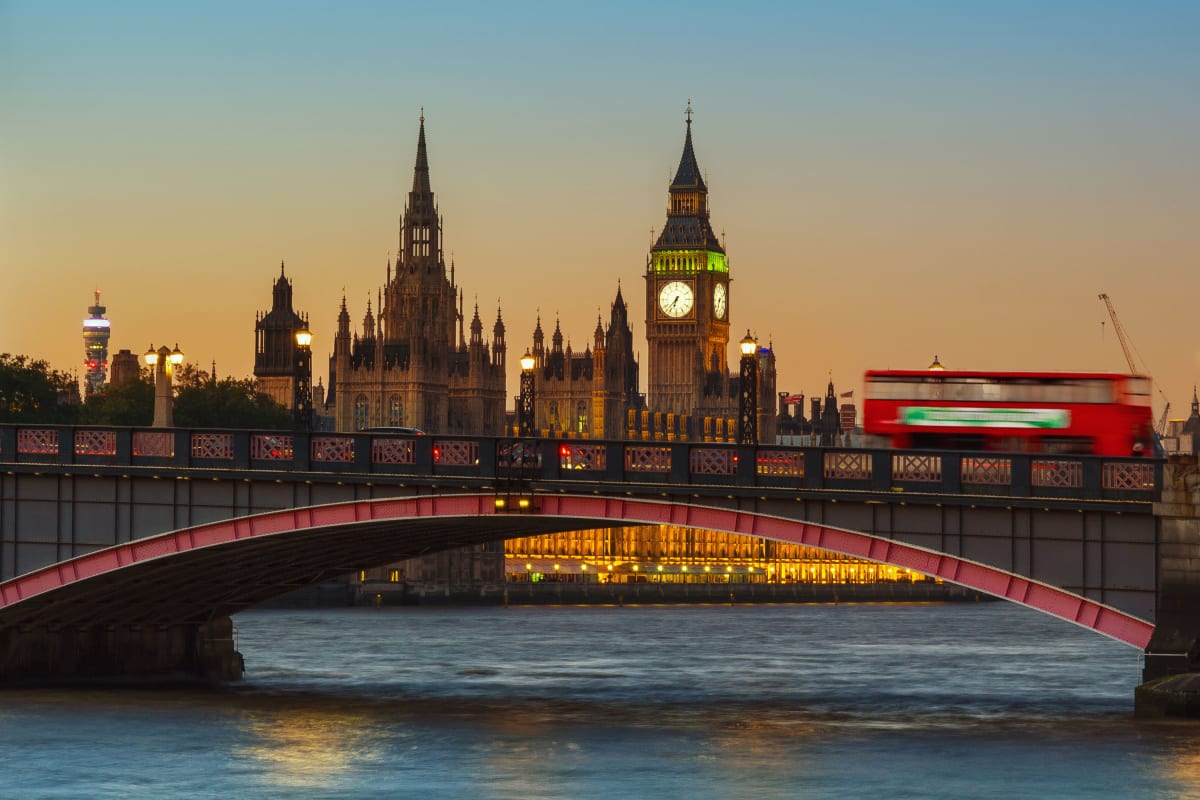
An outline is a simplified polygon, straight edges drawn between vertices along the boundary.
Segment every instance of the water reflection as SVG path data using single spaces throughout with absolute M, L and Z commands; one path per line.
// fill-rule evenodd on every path
M 464 609 L 262 612 L 239 615 L 240 641 L 250 669 L 247 682 L 226 691 L 205 693 L 103 692 L 6 692 L 0 702 L 0 797 L 45 800 L 88 798 L 234 797 L 248 800 L 404 796 L 432 800 L 470 798 L 650 797 L 725 798 L 863 797 L 982 798 L 1051 797 L 1058 799 L 1200 797 L 1200 726 L 1143 725 L 1132 720 L 1132 692 L 1139 673 L 1129 649 L 1046 616 L 996 603 L 947 606 L 856 606 Z
M 369 721 L 358 715 L 302 706 L 290 709 L 253 710 L 246 713 L 244 729 L 250 741 L 234 749 L 233 757 L 253 762 L 250 768 L 262 783 L 291 788 L 337 786 L 344 772 L 380 757 L 379 738 Z

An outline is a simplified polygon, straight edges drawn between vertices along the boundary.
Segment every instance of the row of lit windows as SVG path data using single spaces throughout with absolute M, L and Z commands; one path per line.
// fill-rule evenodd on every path
M 508 555 L 530 554 L 539 557 L 557 557 L 568 558 L 587 555 L 605 554 L 634 561 L 641 557 L 676 556 L 724 558 L 757 555 L 788 560 L 858 560 L 851 557 L 828 553 L 801 545 L 736 534 L 670 526 L 654 527 L 636 527 L 586 530 L 511 539 L 506 542 L 505 551 Z
M 577 571 L 569 564 L 556 563 L 536 566 L 529 561 L 523 565 L 510 558 L 506 572 L 506 580 L 520 582 L 590 576 L 597 582 L 637 582 L 700 583 L 742 581 L 773 583 L 842 584 L 851 583 L 914 582 L 927 579 L 924 575 L 892 566 L 861 562 L 850 564 L 788 565 L 706 566 L 686 565 L 621 565 L 619 569 L 614 566 L 580 564 Z

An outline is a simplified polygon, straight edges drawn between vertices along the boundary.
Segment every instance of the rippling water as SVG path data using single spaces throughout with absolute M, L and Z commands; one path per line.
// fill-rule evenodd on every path
M 1032 611 L 996 602 L 971 604 L 359 609 L 249 612 L 235 618 L 248 671 L 245 683 L 218 692 L 48 691 L 0 693 L 0 798 L 365 798 L 564 798 L 587 797 L 680 798 L 1200 798 L 1200 724 L 1135 722 L 1131 702 L 1141 670 L 1137 651 Z

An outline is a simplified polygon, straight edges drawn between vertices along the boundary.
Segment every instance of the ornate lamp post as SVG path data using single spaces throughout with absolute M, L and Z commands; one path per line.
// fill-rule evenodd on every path
M 173 351 L 163 346 L 155 350 L 152 345 L 144 355 L 144 362 L 155 370 L 155 400 L 152 427 L 159 428 L 173 427 L 173 399 L 172 378 L 175 368 L 183 363 L 184 355 L 176 345 Z
M 298 430 L 311 430 L 313 417 L 311 380 L 312 374 L 311 349 L 312 335 L 306 325 L 295 331 L 295 342 L 293 413 L 294 427 Z
M 757 400 L 758 378 L 757 343 L 748 330 L 746 336 L 739 344 L 742 355 L 740 363 L 740 389 L 737 440 L 738 444 L 758 444 L 758 417 Z
M 518 410 L 518 436 L 523 437 L 534 437 L 535 423 L 535 390 L 534 373 L 535 359 L 528 350 L 520 359 L 521 370 L 519 403 Z

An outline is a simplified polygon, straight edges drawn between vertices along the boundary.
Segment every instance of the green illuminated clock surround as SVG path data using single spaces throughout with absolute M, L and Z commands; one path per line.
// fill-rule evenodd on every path
M 724 283 L 717 283 L 713 289 L 713 309 L 715 318 L 720 319 L 724 319 L 726 314 L 727 304 L 727 291 Z
M 690 313 L 694 304 L 694 293 L 690 283 L 676 280 L 665 284 L 659 291 L 658 302 L 660 310 L 669 317 L 680 318 Z

